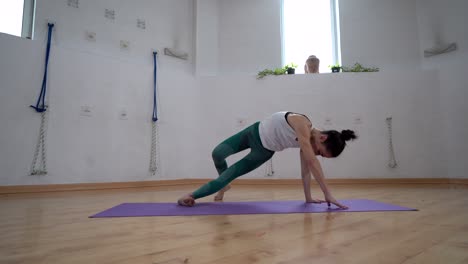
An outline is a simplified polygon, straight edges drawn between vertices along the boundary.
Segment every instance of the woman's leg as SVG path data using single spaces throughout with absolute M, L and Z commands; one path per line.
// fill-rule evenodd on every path
M 225 192 L 226 192 L 231 189 L 231 185 L 230 183 L 227 185 L 216 194 L 214 198 L 214 201 L 221 201 L 225 198 L 224 197 Z
M 215 166 L 219 174 L 218 178 L 205 184 L 193 193 L 183 197 L 179 200 L 179 204 L 186 205 L 194 205 L 194 199 L 196 199 L 207 196 L 223 189 L 234 179 L 251 171 L 257 168 L 272 157 L 274 152 L 266 149 L 262 146 L 258 132 L 258 123 L 256 123 L 224 141 L 214 149 L 212 155 Z M 225 160 L 228 156 L 246 149 L 251 147 L 251 152 L 244 158 L 228 168 Z
M 200 188 L 192 194 L 193 198 L 196 199 L 204 197 L 212 194 L 220 190 L 226 186 L 232 181 L 238 177 L 243 175 L 257 168 L 267 161 L 273 156 L 273 152 L 269 152 L 253 149 L 247 156 L 246 156 L 228 168 L 224 170 L 221 174 L 217 179 L 211 181 Z
M 227 169 L 227 165 L 226 158 L 231 155 L 239 152 L 248 148 L 248 137 L 249 129 L 247 128 L 230 137 L 222 142 L 213 150 L 212 155 L 213 161 L 217 171 L 219 176 Z M 192 206 L 194 203 L 193 194 L 189 194 L 178 200 L 179 204 L 184 205 Z M 207 185 L 206 187 L 207 183 L 198 190 L 209 188 Z
M 227 165 L 226 158 L 234 154 L 242 151 L 249 148 L 248 139 L 248 130 L 244 128 L 244 130 L 236 134 L 225 140 L 217 146 L 216 146 L 212 152 L 212 158 L 217 171 L 219 176 L 227 169 Z
M 219 176 L 228 168 L 226 158 L 234 154 L 242 151 L 249 148 L 249 133 L 251 133 L 251 126 L 245 129 L 225 140 L 217 146 L 216 146 L 212 152 L 212 158 L 217 171 Z M 213 188 L 218 189 L 217 183 L 221 181 L 211 181 L 198 189 L 193 193 L 193 197 L 196 199 L 207 195 L 200 196 L 200 193 L 205 192 L 202 190 L 205 190 Z M 229 187 L 225 186 L 227 191 Z M 220 188 L 219 190 L 224 189 Z
M 226 140 L 220 144 L 213 150 L 212 155 L 213 161 L 216 168 L 219 176 L 227 169 L 227 165 L 226 158 L 229 156 L 244 150 L 248 148 L 248 135 L 245 134 L 250 131 L 246 130 L 248 131 L 243 131 L 243 133 L 238 133 L 241 135 L 236 135 Z M 229 182 L 225 187 L 218 191 L 214 199 L 216 201 L 223 201 L 224 193 L 231 188 Z

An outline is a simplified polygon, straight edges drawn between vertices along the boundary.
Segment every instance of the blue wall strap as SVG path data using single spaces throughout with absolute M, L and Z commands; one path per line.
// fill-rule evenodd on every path
M 52 34 L 52 30 L 54 26 L 54 24 L 48 23 L 48 39 L 46 52 L 45 67 L 44 77 L 43 78 L 41 91 L 36 104 L 35 106 L 31 105 L 30 107 L 34 108 L 37 112 L 42 112 L 46 111 L 45 99 L 46 95 L 47 83 L 47 74 L 49 58 Z
M 158 120 L 157 113 L 157 73 L 157 52 L 153 52 L 154 70 L 154 78 L 153 83 L 154 91 L 153 104 L 154 102 L 153 108 L 152 121 L 155 122 Z

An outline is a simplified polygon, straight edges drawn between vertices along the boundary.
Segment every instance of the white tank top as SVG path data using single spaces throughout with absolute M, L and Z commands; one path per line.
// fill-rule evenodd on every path
M 299 143 L 297 140 L 297 136 L 294 130 L 288 123 L 286 119 L 286 114 L 289 112 L 283 111 L 281 112 L 277 112 L 260 122 L 259 127 L 259 133 L 261 141 L 264 147 L 272 151 L 281 151 L 287 148 L 300 148 Z

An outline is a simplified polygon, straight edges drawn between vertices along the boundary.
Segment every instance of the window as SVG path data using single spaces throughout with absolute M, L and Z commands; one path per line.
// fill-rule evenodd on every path
M 296 69 L 296 73 L 304 73 L 304 65 L 307 58 L 311 55 L 317 56 L 320 60 L 320 72 L 331 72 L 329 65 L 340 63 L 339 29 L 338 12 L 338 0 L 283 0 L 283 14 L 282 18 L 283 24 L 282 32 L 283 44 L 283 64 L 287 64 L 292 62 L 298 64 L 298 68 Z
M 32 38 L 34 15 L 35 0 L 0 0 L 0 32 L 21 37 Z

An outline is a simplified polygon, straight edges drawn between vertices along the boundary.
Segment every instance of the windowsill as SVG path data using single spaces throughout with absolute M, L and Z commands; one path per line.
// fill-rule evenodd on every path
M 396 69 L 390 68 L 376 72 L 346 72 L 332 73 L 306 74 L 301 74 L 269 75 L 264 77 L 260 79 L 257 79 L 257 74 L 237 72 L 238 73 L 231 73 L 205 74 L 195 74 L 194 77 L 197 78 L 220 79 L 230 79 L 235 78 L 245 80 L 254 80 L 259 82 L 263 81 L 280 80 L 307 80 L 330 79 L 355 78 L 371 78 L 381 76 L 396 77 L 403 76 L 407 76 L 424 73 L 432 70 L 425 69 L 418 67 L 404 67 Z
M 0 34 L 5 35 L 9 37 L 12 37 L 22 39 L 24 39 L 33 40 L 29 37 L 24 37 L 20 36 L 7 33 L 1 32 L 0 33 Z
M 291 78 L 303 76 L 310 77 L 330 76 L 334 76 L 356 74 L 369 74 L 382 73 L 380 72 L 341 72 L 337 73 L 328 72 L 324 73 L 309 74 L 303 73 L 292 74 L 276 75 L 269 75 L 264 77 L 263 79 L 265 78 L 280 77 L 284 77 Z M 241 75 L 243 74 L 238 74 Z

